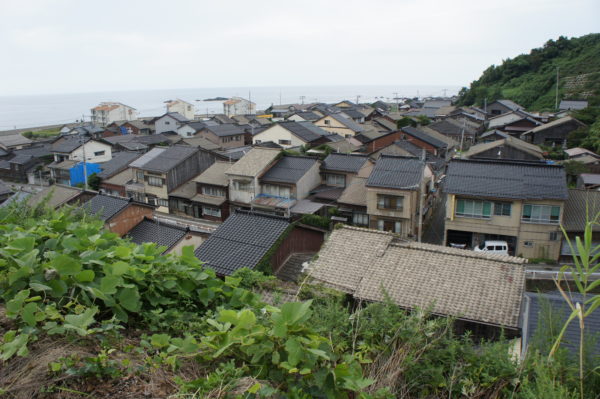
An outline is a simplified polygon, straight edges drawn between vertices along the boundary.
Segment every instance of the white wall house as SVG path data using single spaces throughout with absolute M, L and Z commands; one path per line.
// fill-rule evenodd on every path
M 254 114 L 256 110 L 256 104 L 250 101 L 240 97 L 233 97 L 223 102 L 224 114 L 230 117 L 236 115 L 243 115 Z
M 178 132 L 178 129 L 183 125 L 190 121 L 189 119 L 182 115 L 176 112 L 170 112 L 165 114 L 159 118 L 155 122 L 155 133 L 159 134 L 167 132 Z
M 113 122 L 127 120 L 127 121 L 136 120 L 138 116 L 136 109 L 118 102 L 103 102 L 91 109 L 92 124 L 105 126 Z
M 265 130 L 253 136 L 253 144 L 259 144 L 267 142 L 272 142 L 281 145 L 284 149 L 301 146 L 308 143 L 307 142 L 286 128 L 284 123 L 281 124 L 277 123 Z
M 87 162 L 95 163 L 106 162 L 112 160 L 112 147 L 104 143 L 93 140 L 89 140 L 84 145 L 80 145 L 73 149 L 67 152 L 65 151 L 53 151 L 54 161 L 58 163 L 66 160 L 83 161 L 83 154 L 85 148 L 85 157 Z
M 195 114 L 195 108 L 193 104 L 187 102 L 180 99 L 178 99 L 167 102 L 167 109 L 169 113 L 176 112 L 188 119 L 193 121 Z

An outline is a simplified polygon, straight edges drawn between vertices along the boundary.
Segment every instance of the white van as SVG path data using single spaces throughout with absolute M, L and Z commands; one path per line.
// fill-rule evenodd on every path
M 491 253 L 493 254 L 508 255 L 508 245 L 506 241 L 484 241 L 479 245 L 474 248 L 474 251 Z

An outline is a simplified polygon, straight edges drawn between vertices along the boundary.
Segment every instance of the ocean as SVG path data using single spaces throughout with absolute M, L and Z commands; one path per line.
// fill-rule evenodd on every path
M 396 96 L 403 97 L 451 96 L 458 93 L 459 86 L 433 86 L 423 85 L 385 86 L 357 86 L 320 86 L 256 87 L 187 89 L 174 89 L 98 92 L 63 94 L 8 96 L 0 96 L 0 130 L 5 130 L 75 122 L 80 119 L 89 120 L 91 108 L 103 101 L 117 101 L 136 108 L 141 116 L 156 116 L 165 113 L 165 101 L 178 98 L 195 104 L 197 114 L 223 113 L 223 107 L 220 101 L 202 101 L 209 98 L 238 96 L 252 99 L 257 105 L 257 110 L 263 110 L 273 104 L 304 103 L 320 102 L 331 103 L 343 100 L 359 101 L 369 103 L 379 100 L 392 101 Z

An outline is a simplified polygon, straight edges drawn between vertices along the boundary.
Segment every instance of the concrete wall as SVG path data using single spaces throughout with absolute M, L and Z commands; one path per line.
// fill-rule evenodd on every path
M 169 250 L 165 253 L 180 255 L 182 254 L 182 251 L 185 246 L 192 246 L 194 250 L 200 246 L 208 237 L 206 235 L 202 235 L 194 232 L 188 232 L 182 239 Z
M 316 187 L 321 183 L 320 166 L 320 162 L 316 162 L 305 174 L 296 184 L 296 199 L 300 200 L 308 197 L 310 191 Z
M 192 104 L 184 102 L 178 100 L 175 103 L 167 105 L 168 112 L 176 112 L 182 115 L 188 119 L 193 121 L 195 114 L 194 107 Z
M 83 147 L 85 147 L 85 153 L 86 161 L 93 163 L 106 162 L 112 160 L 112 150 L 111 146 L 106 144 L 91 140 L 80 147 L 74 151 L 69 155 L 69 159 L 72 160 L 83 161 Z M 95 152 L 101 152 L 104 151 L 104 155 L 94 155 Z

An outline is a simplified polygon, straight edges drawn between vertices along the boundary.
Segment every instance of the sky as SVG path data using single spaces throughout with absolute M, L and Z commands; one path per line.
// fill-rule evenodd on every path
M 572 37 L 600 31 L 600 0 L 439 1 L 425 0 L 328 0 L 296 2 L 284 1 L 114 0 L 0 0 L 0 95 L 71 93 L 122 90 L 224 87 L 365 85 L 452 85 L 467 86 L 490 65 L 526 52 L 562 35 Z

